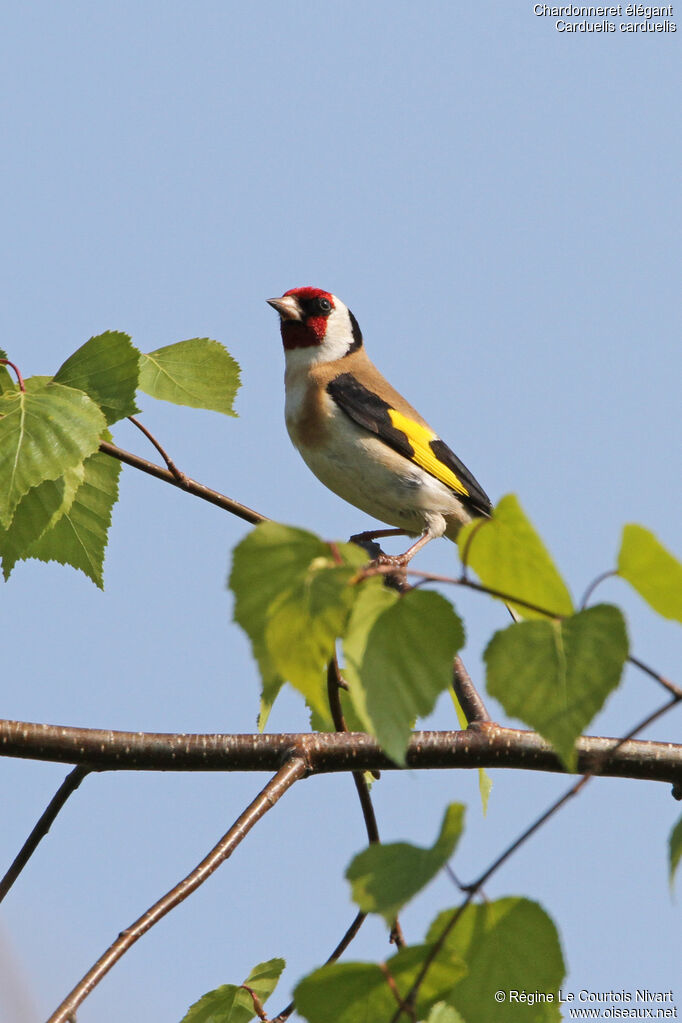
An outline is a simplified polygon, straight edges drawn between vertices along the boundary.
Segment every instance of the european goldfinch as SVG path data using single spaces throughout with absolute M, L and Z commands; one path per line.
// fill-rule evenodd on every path
M 397 565 L 406 565 L 414 554 L 430 540 L 444 535 L 453 540 L 463 524 L 491 512 L 491 501 L 474 477 L 432 428 L 383 377 L 366 355 L 360 328 L 352 312 L 334 294 L 312 287 L 299 287 L 266 301 L 279 313 L 286 361 L 285 382 L 285 419 L 290 438 L 313 473 L 338 496 L 396 529 L 368 531 L 364 536 L 380 536 L 393 532 L 419 536 L 405 553 L 386 560 Z

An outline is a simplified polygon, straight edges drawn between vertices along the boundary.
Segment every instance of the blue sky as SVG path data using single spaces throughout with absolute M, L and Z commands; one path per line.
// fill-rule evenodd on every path
M 564 34 L 520 0 L 465 5 L 345 2 L 242 5 L 153 3 L 15 5 L 3 15 L 0 69 L 3 147 L 2 344 L 26 374 L 51 372 L 88 337 L 107 329 L 125 330 L 144 351 L 187 337 L 212 336 L 223 342 L 243 367 L 237 421 L 143 400 L 144 420 L 188 474 L 276 518 L 343 539 L 369 523 L 317 484 L 291 446 L 283 424 L 283 362 L 276 319 L 263 300 L 301 283 L 329 288 L 354 309 L 373 359 L 467 463 L 493 499 L 516 491 L 578 596 L 595 575 L 612 565 L 624 522 L 642 522 L 681 555 L 680 390 L 680 26 L 676 35 Z M 125 469 L 113 524 L 102 594 L 81 576 L 58 566 L 20 565 L 2 592 L 4 717 L 127 729 L 250 732 L 257 712 L 257 676 L 225 589 L 231 549 L 246 532 L 244 523 Z M 130 776 L 89 777 L 3 906 L 0 921 L 0 1014 L 6 1023 L 34 1023 L 52 1009 L 114 936 L 201 858 L 265 780 L 259 776 Z M 352 783 L 343 777 L 311 780 L 296 787 L 201 892 L 145 937 L 84 1004 L 78 1020 L 108 1023 L 143 1012 L 148 1023 L 180 1019 L 190 1003 L 214 985 L 240 981 L 258 960 L 284 955 L 289 987 L 331 950 L 353 916 L 342 871 L 365 837 Z M 679 911 L 667 894 L 665 842 L 679 811 L 665 785 L 607 780 L 595 782 L 490 882 L 488 897 L 515 892 L 539 900 L 558 922 L 569 967 L 568 989 L 669 989 L 678 977 Z M 488 818 L 481 819 L 474 773 L 384 775 L 374 794 L 383 838 L 432 842 L 447 801 L 468 802 L 468 828 L 454 866 L 462 877 L 474 877 L 566 784 L 566 779 L 497 772 Z M 2 862 L 9 861 L 66 772 L 58 766 L 2 761 Z M 680 681 L 680 628 L 662 623 L 612 581 L 601 597 L 624 602 L 637 655 Z M 659 703 L 659 692 L 645 678 L 630 673 L 591 731 L 618 735 Z M 474 594 L 451 594 L 467 623 L 467 665 L 480 677 L 480 652 L 505 615 Z M 436 910 L 457 900 L 443 877 L 404 916 L 408 936 L 417 941 Z M 273 730 L 304 730 L 307 718 L 297 698 L 284 697 L 271 718 Z M 351 958 L 385 955 L 382 927 L 371 923 L 355 942 Z M 419 567 L 454 572 L 454 550 L 443 540 L 423 552 Z M 651 737 L 680 739 L 680 711 L 650 731 Z M 116 442 L 149 456 L 136 430 L 121 423 Z M 452 706 L 444 699 L 428 726 L 452 727 Z

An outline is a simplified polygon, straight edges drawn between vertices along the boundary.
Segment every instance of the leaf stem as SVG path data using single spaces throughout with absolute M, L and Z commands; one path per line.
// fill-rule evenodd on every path
M 128 420 L 134 425 L 143 433 L 156 449 L 164 460 L 168 469 L 178 482 L 185 488 L 187 484 L 187 476 L 180 471 L 160 443 L 148 429 L 134 416 L 127 416 Z
M 604 581 L 609 578 L 618 576 L 616 570 L 611 569 L 599 574 L 588 586 L 583 597 L 579 609 L 584 610 L 595 589 Z
M 22 375 L 19 369 L 15 363 L 6 358 L 0 358 L 0 364 L 10 366 L 16 374 L 19 387 L 22 393 L 26 391 L 24 380 Z

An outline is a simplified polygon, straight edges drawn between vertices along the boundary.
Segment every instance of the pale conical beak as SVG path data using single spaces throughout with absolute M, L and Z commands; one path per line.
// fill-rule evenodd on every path
M 302 318 L 302 312 L 297 300 L 294 296 L 284 296 L 280 298 L 273 298 L 266 300 L 269 305 L 277 311 L 283 320 L 295 320 L 300 321 Z

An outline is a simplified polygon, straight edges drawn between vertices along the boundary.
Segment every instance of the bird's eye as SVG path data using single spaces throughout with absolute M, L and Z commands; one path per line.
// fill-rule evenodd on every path
M 324 314 L 331 312 L 332 306 L 330 300 L 324 297 L 320 297 L 317 301 L 317 306 L 319 311 Z

